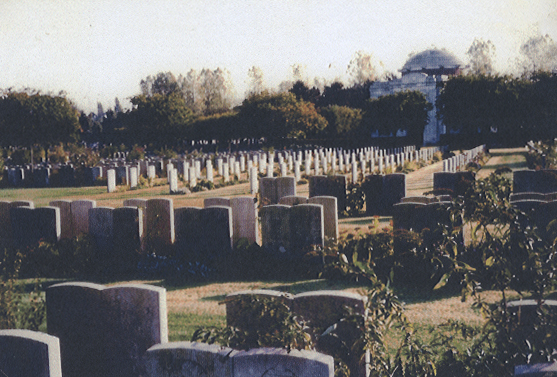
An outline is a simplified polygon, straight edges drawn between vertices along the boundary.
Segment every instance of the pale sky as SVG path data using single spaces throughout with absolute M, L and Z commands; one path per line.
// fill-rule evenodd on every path
M 280 82 L 289 78 L 290 65 L 303 64 L 310 79 L 318 77 L 331 81 L 338 77 L 345 80 L 346 68 L 355 52 L 362 50 L 373 55 L 384 64 L 386 70 L 397 72 L 412 52 L 419 52 L 432 46 L 445 48 L 467 64 L 466 52 L 476 37 L 492 41 L 496 48 L 497 68 L 502 71 L 513 65 L 521 43 L 534 34 L 548 34 L 557 42 L 557 0 L 230 0 L 0 0 L 0 89 L 12 88 L 18 90 L 27 87 L 56 94 L 62 90 L 80 110 L 96 111 L 98 101 L 106 108 L 114 108 L 114 98 L 118 97 L 124 107 L 129 107 L 129 98 L 140 93 L 139 82 L 149 75 L 170 71 L 177 76 L 194 69 L 222 67 L 230 71 L 237 96 L 242 99 L 246 88 L 247 72 L 253 65 L 262 68 L 267 87 L 276 88 Z

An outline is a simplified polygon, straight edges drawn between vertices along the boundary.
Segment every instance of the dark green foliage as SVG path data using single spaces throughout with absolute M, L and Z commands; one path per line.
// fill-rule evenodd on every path
M 293 315 L 288 306 L 278 300 L 249 296 L 236 299 L 243 316 L 247 319 L 241 328 L 236 327 L 216 328 L 200 328 L 194 332 L 191 341 L 199 341 L 211 344 L 215 343 L 237 349 L 243 349 L 247 350 L 253 348 L 268 347 L 285 348 L 289 351 L 293 349 L 310 349 L 314 346 L 312 339 L 306 328 L 302 319 Z

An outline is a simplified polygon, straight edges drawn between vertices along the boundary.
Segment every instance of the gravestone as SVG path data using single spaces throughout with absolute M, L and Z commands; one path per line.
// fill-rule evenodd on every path
M 61 233 L 60 238 L 64 239 L 73 238 L 73 230 L 71 210 L 71 201 L 67 200 L 56 200 L 50 202 L 49 205 L 55 207 L 59 207 L 60 219 L 60 223 Z
M 211 206 L 213 207 L 204 208 L 200 210 L 199 228 L 201 240 L 201 247 L 209 261 L 217 261 L 222 262 L 223 258 L 231 252 L 233 245 L 233 234 L 232 211 L 231 207 L 219 206 Z
M 366 213 L 368 216 L 373 215 L 379 215 L 384 212 L 383 193 L 383 175 L 367 175 L 364 182 L 362 186 L 364 193 L 366 205 Z
M 427 204 L 418 202 L 402 202 L 394 205 L 392 209 L 392 213 L 393 229 L 401 229 L 410 230 L 416 232 L 420 232 L 425 225 L 424 220 L 424 216 L 425 214 L 424 209 Z
M 161 246 L 166 246 L 171 245 L 174 241 L 175 236 L 174 227 L 174 216 L 173 203 L 171 199 L 161 198 L 155 198 L 153 199 L 148 199 L 146 208 L 147 226 L 144 233 L 148 246 L 157 249 Z
M 290 246 L 295 255 L 291 256 L 302 256 L 306 252 L 308 248 L 314 245 L 324 246 L 324 223 L 323 206 L 314 204 L 302 204 L 296 206 L 290 207 Z
M 204 208 L 206 208 L 214 206 L 226 206 L 230 207 L 231 206 L 230 202 L 230 198 L 224 197 L 214 197 L 212 198 L 205 198 L 203 204 L 204 202 Z
M 280 199 L 278 204 L 291 206 L 301 204 L 307 204 L 308 202 L 308 197 L 302 196 L 292 195 L 294 196 L 285 196 L 281 198 Z
M 135 284 L 130 284 L 107 287 L 97 284 L 76 282 L 57 284 L 49 287 L 46 292 L 47 324 L 48 333 L 59 338 L 62 364 L 65 377 L 102 377 L 119 376 L 130 377 L 139 375 L 142 364 L 142 357 L 146 350 L 156 344 L 168 342 L 166 302 L 166 292 L 164 288 Z
M 89 233 L 93 239 L 98 249 L 102 252 L 106 254 L 113 248 L 113 227 L 114 223 L 113 218 L 113 213 L 114 209 L 110 207 L 96 207 L 89 210 Z
M 338 223 L 338 219 L 337 198 L 333 196 L 315 196 L 308 199 L 308 204 L 317 204 L 323 206 L 324 232 L 325 237 L 330 238 L 328 239 L 338 240 L 339 234 Z
M 233 365 L 231 356 L 238 352 L 229 348 L 220 346 L 215 344 L 210 344 L 182 341 L 184 342 L 173 342 L 155 345 L 148 349 L 144 356 L 145 362 L 145 377 L 172 377 L 181 376 L 204 377 L 233 377 L 232 370 Z
M 293 377 L 311 377 L 315 376 L 334 377 L 334 361 L 332 356 L 325 355 L 314 351 L 300 350 L 291 350 L 289 353 L 286 349 L 270 348 L 258 348 L 245 351 L 241 351 L 233 355 L 233 377 L 280 377 L 284 376 Z
M 130 188 L 136 188 L 138 185 L 138 168 L 134 166 L 135 167 L 130 167 L 129 172 L 129 182 Z
M 258 229 L 257 225 L 256 206 L 253 197 L 237 197 L 230 199 L 230 207 L 232 208 L 233 226 L 233 239 L 236 243 L 239 239 L 244 238 L 251 244 L 257 242 L 258 235 L 257 229 Z
M 289 250 L 290 244 L 290 207 L 285 205 L 269 205 L 261 208 L 260 213 L 261 220 L 262 246 L 268 251 L 276 255 L 280 255 Z
M 47 206 L 34 209 L 37 225 L 38 240 L 43 240 L 52 243 L 56 242 L 60 239 L 61 233 L 60 208 L 50 206 Z
M 71 208 L 73 231 L 73 237 L 78 236 L 83 233 L 89 233 L 89 210 L 96 207 L 96 201 L 92 200 L 74 200 L 71 204 Z
M 145 244 L 145 235 L 148 226 L 147 221 L 146 211 L 147 205 L 147 199 L 135 198 L 131 199 L 127 199 L 123 201 L 123 207 L 136 207 L 141 210 L 142 214 L 142 226 L 141 245 L 141 249 L 144 250 Z
M 169 191 L 170 194 L 174 194 L 178 193 L 178 183 L 177 170 L 175 169 L 171 169 L 169 170 L 168 171 Z
M 365 318 L 366 297 L 353 293 L 334 291 L 312 291 L 295 295 L 292 300 L 292 312 L 307 321 L 313 335 L 317 351 L 333 354 L 341 348 L 342 344 L 353 345 L 361 336 L 361 330 L 358 330 L 357 325 L 362 325 Z M 366 377 L 366 368 L 364 355 L 352 354 L 348 366 L 351 371 L 351 375 Z M 358 323 L 352 323 L 341 321 L 349 312 L 360 316 Z M 329 336 L 323 335 L 327 329 L 336 324 L 336 336 Z
M 278 200 L 276 187 L 275 178 L 269 177 L 264 177 L 259 180 L 259 190 L 262 204 L 265 205 L 277 204 Z
M 322 196 L 333 196 L 337 198 L 337 207 L 339 214 L 346 210 L 346 187 L 347 189 L 346 178 L 344 175 L 336 175 L 334 176 L 317 176 L 309 177 L 309 197 Z
M 113 236 L 112 240 L 114 249 L 112 258 L 117 264 L 120 260 L 123 265 L 119 267 L 126 267 L 127 262 L 131 264 L 129 268 L 133 268 L 134 257 L 141 249 L 143 234 L 143 212 L 140 208 L 132 206 L 127 207 L 125 206 L 114 209 L 113 213 Z
M 16 247 L 25 247 L 33 245 L 39 240 L 38 225 L 36 215 L 33 208 L 25 207 L 12 207 L 10 210 L 10 216 L 13 242 Z
M 38 332 L 27 330 L 0 330 L 0 371 L 3 376 L 32 377 L 62 377 L 59 339 L 50 335 Z
M 200 212 L 202 208 L 198 207 L 181 207 L 174 210 L 175 232 L 175 241 L 176 257 L 181 260 L 195 260 L 202 252 L 202 235 L 199 229 L 200 223 Z
M 406 196 L 406 174 L 394 173 L 396 174 L 388 174 L 383 177 L 383 199 L 384 209 L 388 215 L 391 213 L 392 207 L 395 204 L 400 202 L 402 198 Z
M 107 172 L 107 192 L 110 193 L 115 192 L 116 190 L 116 171 L 113 169 L 109 169 Z
M 296 195 L 296 181 L 294 177 L 288 177 L 284 176 L 275 179 L 276 191 L 276 196 L 277 203 L 283 196 L 289 196 Z
M 117 185 L 121 185 L 128 186 L 129 184 L 129 167 L 127 166 L 120 166 L 116 168 L 116 183 Z

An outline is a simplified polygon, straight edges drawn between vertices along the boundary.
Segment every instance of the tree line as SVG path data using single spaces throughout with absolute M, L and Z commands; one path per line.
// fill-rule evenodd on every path
M 346 69 L 351 78 L 349 87 L 340 82 L 308 84 L 302 65 L 292 65 L 291 79 L 281 83 L 279 92 L 266 88 L 261 70 L 254 66 L 248 72 L 249 88 L 242 103 L 232 108 L 232 86 L 229 72 L 224 69 L 191 70 L 185 75 L 176 76 L 170 72 L 162 72 L 139 81 L 140 93 L 131 99 L 132 109 L 124 110 L 116 98 L 114 109 L 104 110 L 99 103 L 98 114 L 79 112 L 63 94 L 43 94 L 29 90 L 0 92 L 0 138 L 3 146 L 40 146 L 46 149 L 53 145 L 81 140 L 89 143 L 143 145 L 154 148 L 183 146 L 186 141 L 199 139 L 224 141 L 247 138 L 263 138 L 271 143 L 281 140 L 332 140 L 370 143 L 372 135 L 393 136 L 400 132 L 406 133 L 405 143 L 422 144 L 423 131 L 429 120 L 428 113 L 433 107 L 421 92 L 401 92 L 374 99 L 369 99 L 369 87 L 377 80 L 394 78 L 393 73 L 379 74 L 372 55 L 358 51 Z M 531 37 L 521 48 L 521 58 L 516 63 L 524 70 L 521 76 L 501 75 L 494 68 L 495 45 L 477 38 L 467 52 L 470 62 L 469 74 L 453 77 L 442 83 L 436 107 L 449 135 L 458 134 L 475 143 L 496 142 L 502 144 L 516 144 L 532 139 L 547 139 L 555 137 L 557 91 L 556 87 L 557 45 L 547 36 Z

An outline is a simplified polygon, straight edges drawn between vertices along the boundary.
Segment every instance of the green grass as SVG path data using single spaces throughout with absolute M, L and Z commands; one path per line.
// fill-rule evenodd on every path
M 0 196 L 1 200 L 15 201 L 18 200 L 28 200 L 33 201 L 36 207 L 46 206 L 51 201 L 74 196 L 95 196 L 106 192 L 106 187 L 77 187 L 75 188 L 6 188 L 0 190 Z
M 191 313 L 172 313 L 168 313 L 168 329 L 169 341 L 190 341 L 193 334 L 198 328 L 217 327 L 222 328 L 226 326 L 226 317 L 221 315 L 206 314 L 202 315 Z

